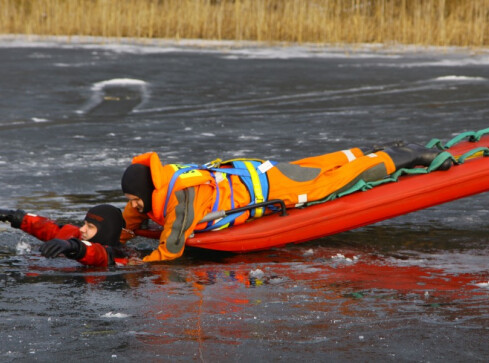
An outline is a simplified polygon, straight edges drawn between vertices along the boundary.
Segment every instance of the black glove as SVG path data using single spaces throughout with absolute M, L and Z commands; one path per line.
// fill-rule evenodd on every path
M 1 209 L 0 210 L 0 221 L 3 222 L 11 222 L 13 218 L 13 214 L 15 213 L 15 210 Z
M 0 221 L 3 222 L 10 222 L 12 227 L 16 228 L 20 228 L 23 219 L 26 213 L 22 210 L 19 209 L 17 210 L 0 209 Z
M 80 241 L 80 239 L 72 238 L 68 240 L 58 239 L 53 239 L 48 241 L 41 246 L 40 250 L 42 255 L 48 258 L 54 258 L 63 253 L 67 258 L 79 260 L 85 256 L 86 250 L 85 244 Z

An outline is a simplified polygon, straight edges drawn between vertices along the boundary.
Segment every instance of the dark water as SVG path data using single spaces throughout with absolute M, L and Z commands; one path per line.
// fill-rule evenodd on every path
M 189 250 L 182 259 L 170 263 L 94 270 L 65 259 L 46 260 L 37 252 L 41 242 L 1 223 L 0 227 L 0 361 L 88 360 L 93 361 L 167 360 L 222 361 L 485 361 L 489 353 L 488 194 L 483 194 L 309 243 L 244 255 L 222 254 Z M 120 176 L 134 155 L 154 149 L 164 161 L 202 163 L 217 157 L 254 156 L 284 161 L 344 148 L 403 138 L 423 143 L 435 137 L 448 140 L 460 132 L 488 128 L 489 53 L 462 50 L 289 48 L 221 45 L 126 44 L 97 41 L 80 44 L 46 41 L 31 42 L 4 38 L 0 42 L 0 199 L 2 208 L 20 208 L 66 222 L 78 223 L 92 204 L 104 202 L 125 205 L 119 189 Z M 155 243 L 141 238 L 130 243 L 138 249 L 149 249 Z

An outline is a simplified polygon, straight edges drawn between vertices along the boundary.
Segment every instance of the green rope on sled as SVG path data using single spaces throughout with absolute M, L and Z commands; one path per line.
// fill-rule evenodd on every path
M 485 147 L 477 147 L 463 154 L 457 160 L 449 151 L 444 151 L 436 156 L 428 168 L 415 168 L 409 169 L 403 168 L 398 170 L 386 178 L 376 181 L 367 182 L 360 180 L 351 187 L 346 190 L 333 193 L 320 200 L 307 203 L 303 206 L 309 206 L 322 203 L 333 200 L 346 195 L 359 191 L 366 191 L 380 185 L 393 182 L 397 182 L 400 177 L 404 175 L 410 175 L 427 174 L 438 169 L 448 158 L 455 164 L 463 164 L 469 158 L 478 153 L 482 153 L 482 156 L 489 157 L 489 148 Z M 436 147 L 440 150 L 445 150 L 466 139 L 471 142 L 476 142 L 480 140 L 482 136 L 489 134 L 489 128 L 475 132 L 471 131 L 462 133 L 458 135 L 444 145 L 439 139 L 433 139 L 425 146 L 428 148 Z
M 485 157 L 489 156 L 489 148 L 485 147 L 477 147 L 479 148 L 475 148 L 467 152 L 459 157 L 458 162 L 460 164 L 464 163 L 467 158 L 469 158 L 478 153 L 483 153 L 481 154 Z
M 443 150 L 448 149 L 454 145 L 466 139 L 471 142 L 476 142 L 480 140 L 483 135 L 489 134 L 489 128 L 488 128 L 477 131 L 470 131 L 462 133 L 458 135 L 449 141 L 445 145 L 438 139 L 433 139 L 428 142 L 426 146 L 428 148 L 432 148 L 436 146 L 439 150 Z

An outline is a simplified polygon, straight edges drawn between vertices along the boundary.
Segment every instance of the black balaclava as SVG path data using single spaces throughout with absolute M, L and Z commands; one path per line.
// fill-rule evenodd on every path
M 125 229 L 125 222 L 122 215 L 121 210 L 111 205 L 105 204 L 92 207 L 86 214 L 85 221 L 94 224 L 97 228 L 97 233 L 88 241 L 111 246 L 120 246 L 120 235 L 123 227 Z
M 152 179 L 150 167 L 140 164 L 132 164 L 127 168 L 122 177 L 121 182 L 122 192 L 134 195 L 140 198 L 144 203 L 143 213 L 146 213 L 152 210 L 152 195 L 155 188 Z

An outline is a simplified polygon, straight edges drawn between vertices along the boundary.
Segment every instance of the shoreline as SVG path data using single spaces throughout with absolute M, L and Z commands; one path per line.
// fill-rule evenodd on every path
M 115 37 L 90 36 L 44 35 L 26 34 L 0 34 L 0 47 L 24 47 L 29 44 L 48 47 L 53 46 L 78 46 L 83 47 L 92 46 L 101 47 L 126 46 L 130 47 L 169 48 L 196 49 L 222 51 L 229 50 L 270 48 L 285 49 L 303 49 L 310 52 L 329 50 L 327 51 L 348 53 L 369 52 L 382 54 L 387 53 L 405 53 L 422 52 L 478 54 L 489 53 L 489 47 L 469 46 L 448 46 L 393 43 L 389 44 L 379 43 L 324 43 L 263 41 L 241 40 L 183 39 L 159 38 Z

